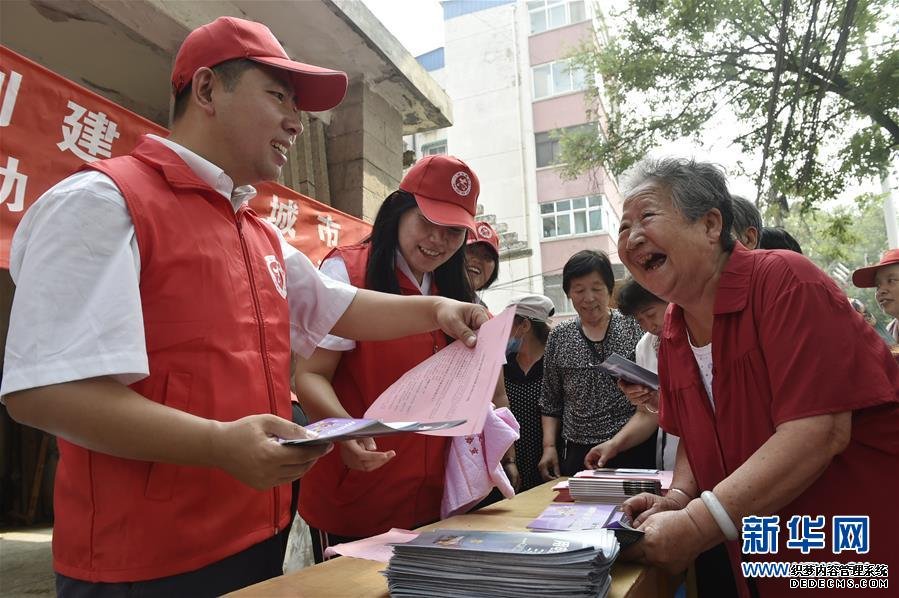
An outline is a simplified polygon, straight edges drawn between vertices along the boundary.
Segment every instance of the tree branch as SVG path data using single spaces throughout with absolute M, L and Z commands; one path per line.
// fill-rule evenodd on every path
M 829 80 L 819 73 L 815 65 L 811 65 L 804 74 L 813 84 L 837 95 L 853 106 L 858 112 L 867 116 L 887 131 L 892 138 L 891 147 L 899 147 L 899 122 L 895 121 L 887 114 L 862 101 L 856 97 L 858 91 L 851 86 L 847 80 L 838 74 L 834 76 L 833 80 Z M 799 66 L 789 61 L 785 68 L 799 75 Z
M 756 205 L 760 203 L 763 182 L 765 178 L 767 165 L 776 117 L 776 106 L 781 83 L 781 74 L 783 70 L 787 33 L 787 22 L 790 12 L 790 0 L 781 0 L 781 12 L 778 35 L 778 48 L 772 85 L 770 90 L 768 106 L 768 117 L 762 149 L 762 161 L 756 183 L 757 189 Z M 773 184 L 769 188 L 773 189 Z

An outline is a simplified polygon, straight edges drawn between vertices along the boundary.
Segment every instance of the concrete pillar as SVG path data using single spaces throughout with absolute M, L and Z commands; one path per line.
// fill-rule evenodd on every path
M 326 131 L 327 150 L 327 166 L 330 183 L 331 205 L 344 212 L 372 222 L 384 198 L 397 188 L 402 177 L 403 125 L 400 113 L 358 78 L 351 83 L 345 101 L 332 113 L 331 122 Z
M 330 187 L 328 178 L 324 126 L 322 122 L 303 113 L 301 117 L 304 130 L 295 143 L 288 154 L 288 162 L 282 170 L 279 182 L 309 197 L 330 205 Z

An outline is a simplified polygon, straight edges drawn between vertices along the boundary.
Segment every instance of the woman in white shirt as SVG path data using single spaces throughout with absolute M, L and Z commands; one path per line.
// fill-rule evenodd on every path
M 658 430 L 656 461 L 658 469 L 673 469 L 678 437 L 665 433 L 658 425 L 658 392 L 636 385 L 618 383 L 628 398 L 638 408 L 626 425 L 610 440 L 593 448 L 587 455 L 587 465 L 597 468 L 604 466 L 606 462 L 621 452 L 637 445 Z M 622 287 L 618 296 L 618 310 L 624 315 L 634 317 L 645 333 L 635 348 L 637 364 L 654 372 L 658 372 L 657 357 L 659 338 L 668 304 L 642 287 L 634 279 L 629 279 Z

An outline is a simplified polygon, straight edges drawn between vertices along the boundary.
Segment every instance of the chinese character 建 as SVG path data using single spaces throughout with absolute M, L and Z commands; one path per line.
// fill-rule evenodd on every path
M 84 161 L 89 162 L 95 161 L 101 156 L 107 158 L 111 157 L 112 142 L 119 137 L 116 123 L 109 120 L 106 114 L 102 112 L 92 112 L 70 100 L 67 106 L 73 112 L 64 118 L 64 123 L 62 127 L 63 141 L 56 144 L 61 151 L 69 150 Z

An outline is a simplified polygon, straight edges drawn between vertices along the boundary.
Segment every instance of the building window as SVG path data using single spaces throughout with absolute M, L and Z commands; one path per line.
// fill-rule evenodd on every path
M 433 142 L 421 145 L 422 157 L 426 156 L 442 154 L 447 154 L 447 140 L 440 140 Z
M 530 16 L 530 33 L 534 34 L 586 20 L 585 4 L 583 0 L 533 0 L 527 2 Z
M 604 230 L 603 223 L 603 203 L 601 195 L 593 195 L 589 196 L 573 198 L 540 204 L 543 235 L 543 239 L 600 232 Z
M 554 165 L 560 163 L 561 149 L 560 139 L 561 133 L 588 132 L 595 132 L 597 129 L 595 123 L 586 123 L 586 124 L 569 127 L 564 129 L 545 132 L 535 134 L 535 142 L 536 164 L 538 168 Z
M 555 316 L 560 316 L 575 313 L 573 305 L 564 292 L 562 282 L 563 277 L 560 275 L 548 275 L 544 276 L 544 295 L 552 300 L 555 310 Z
M 583 69 L 572 67 L 569 60 L 560 60 L 532 67 L 533 93 L 533 99 L 537 100 L 552 96 L 585 89 L 586 79 Z

